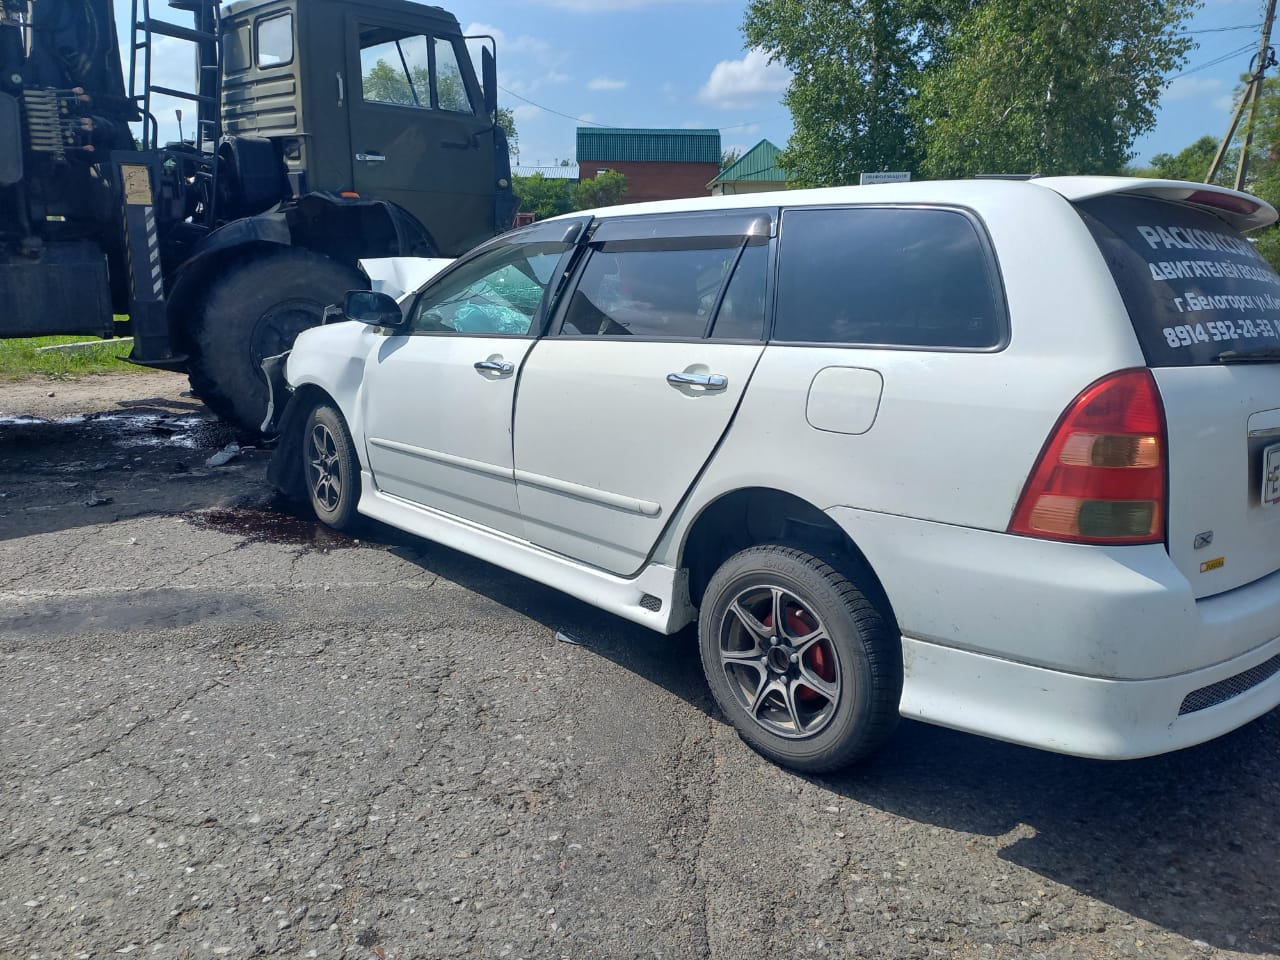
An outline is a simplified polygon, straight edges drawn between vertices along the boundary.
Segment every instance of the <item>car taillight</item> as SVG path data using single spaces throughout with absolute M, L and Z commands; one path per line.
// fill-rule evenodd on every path
M 1166 506 L 1166 462 L 1167 442 L 1163 406 L 1151 372 L 1145 368 L 1116 372 L 1090 385 L 1069 406 L 1050 435 L 1014 511 L 1008 532 L 1034 537 L 1082 543 L 1138 544 L 1163 542 Z

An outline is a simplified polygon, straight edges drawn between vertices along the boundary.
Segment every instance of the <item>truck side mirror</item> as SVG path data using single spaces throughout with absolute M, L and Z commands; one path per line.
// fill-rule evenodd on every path
M 395 300 L 386 293 L 360 290 L 351 290 L 345 296 L 344 313 L 347 319 L 361 322 L 374 326 L 393 328 L 402 328 L 406 322 L 402 312 Z
M 495 117 L 497 109 L 497 85 L 496 60 L 491 50 L 486 46 L 482 52 L 482 76 L 484 103 L 486 114 L 491 117 Z

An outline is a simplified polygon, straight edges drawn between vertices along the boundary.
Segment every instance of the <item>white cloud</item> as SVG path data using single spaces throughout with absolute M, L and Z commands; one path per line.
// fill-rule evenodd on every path
M 1224 87 L 1223 81 L 1219 78 L 1196 76 L 1183 76 L 1174 79 L 1170 82 L 1163 95 L 1163 101 L 1168 102 L 1175 102 L 1185 100 L 1197 99 L 1220 93 Z
M 764 101 L 776 100 L 789 84 L 792 75 L 782 63 L 770 61 L 768 53 L 756 47 L 749 51 L 743 59 L 718 62 L 712 70 L 707 82 L 698 93 L 699 99 L 722 109 L 742 109 L 752 107 Z
M 589 90 L 598 91 L 611 91 L 624 89 L 627 85 L 627 81 L 602 76 L 591 79 L 587 85 Z
M 464 34 L 469 36 L 482 35 L 492 36 L 497 46 L 499 67 L 499 84 L 517 92 L 527 94 L 543 86 L 566 83 L 571 77 L 561 69 L 569 58 L 569 53 L 540 38 L 526 34 L 510 36 L 500 28 L 480 22 L 472 22 L 465 27 Z M 474 62 L 480 64 L 480 48 L 488 45 L 473 40 L 469 45 Z
M 520 124 L 533 121 L 539 117 L 543 111 L 539 108 L 532 105 L 520 103 L 513 107 L 512 114 L 518 128 Z

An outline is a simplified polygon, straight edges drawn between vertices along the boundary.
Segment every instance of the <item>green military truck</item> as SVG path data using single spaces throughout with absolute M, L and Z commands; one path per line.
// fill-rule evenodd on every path
M 194 390 L 217 414 L 251 432 L 260 427 L 267 401 L 260 361 L 287 349 L 298 332 L 321 321 L 324 307 L 368 281 L 356 270 L 359 259 L 408 255 L 453 256 L 509 227 L 514 211 L 506 137 L 497 122 L 496 71 L 492 38 L 463 38 L 457 19 L 441 8 L 400 0 L 169 0 L 168 6 L 192 17 L 191 27 L 152 15 L 150 0 L 131 0 L 132 58 L 120 58 L 112 0 L 0 0 L 0 304 L 0 337 L 76 334 L 134 337 L 133 362 L 188 372 Z M 161 43 L 191 48 L 197 82 L 188 90 L 161 85 L 156 51 Z M 161 98 L 174 98 L 195 108 L 187 139 L 162 144 L 154 108 Z M 470 46 L 482 47 L 480 71 L 472 63 Z

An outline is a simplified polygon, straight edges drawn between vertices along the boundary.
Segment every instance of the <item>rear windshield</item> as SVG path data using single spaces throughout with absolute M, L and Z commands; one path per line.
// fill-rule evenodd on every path
M 1077 204 L 1112 272 L 1150 367 L 1202 365 L 1239 356 L 1280 350 L 1280 277 L 1239 232 L 1208 212 L 1183 204 L 1143 197 L 1109 196 Z

